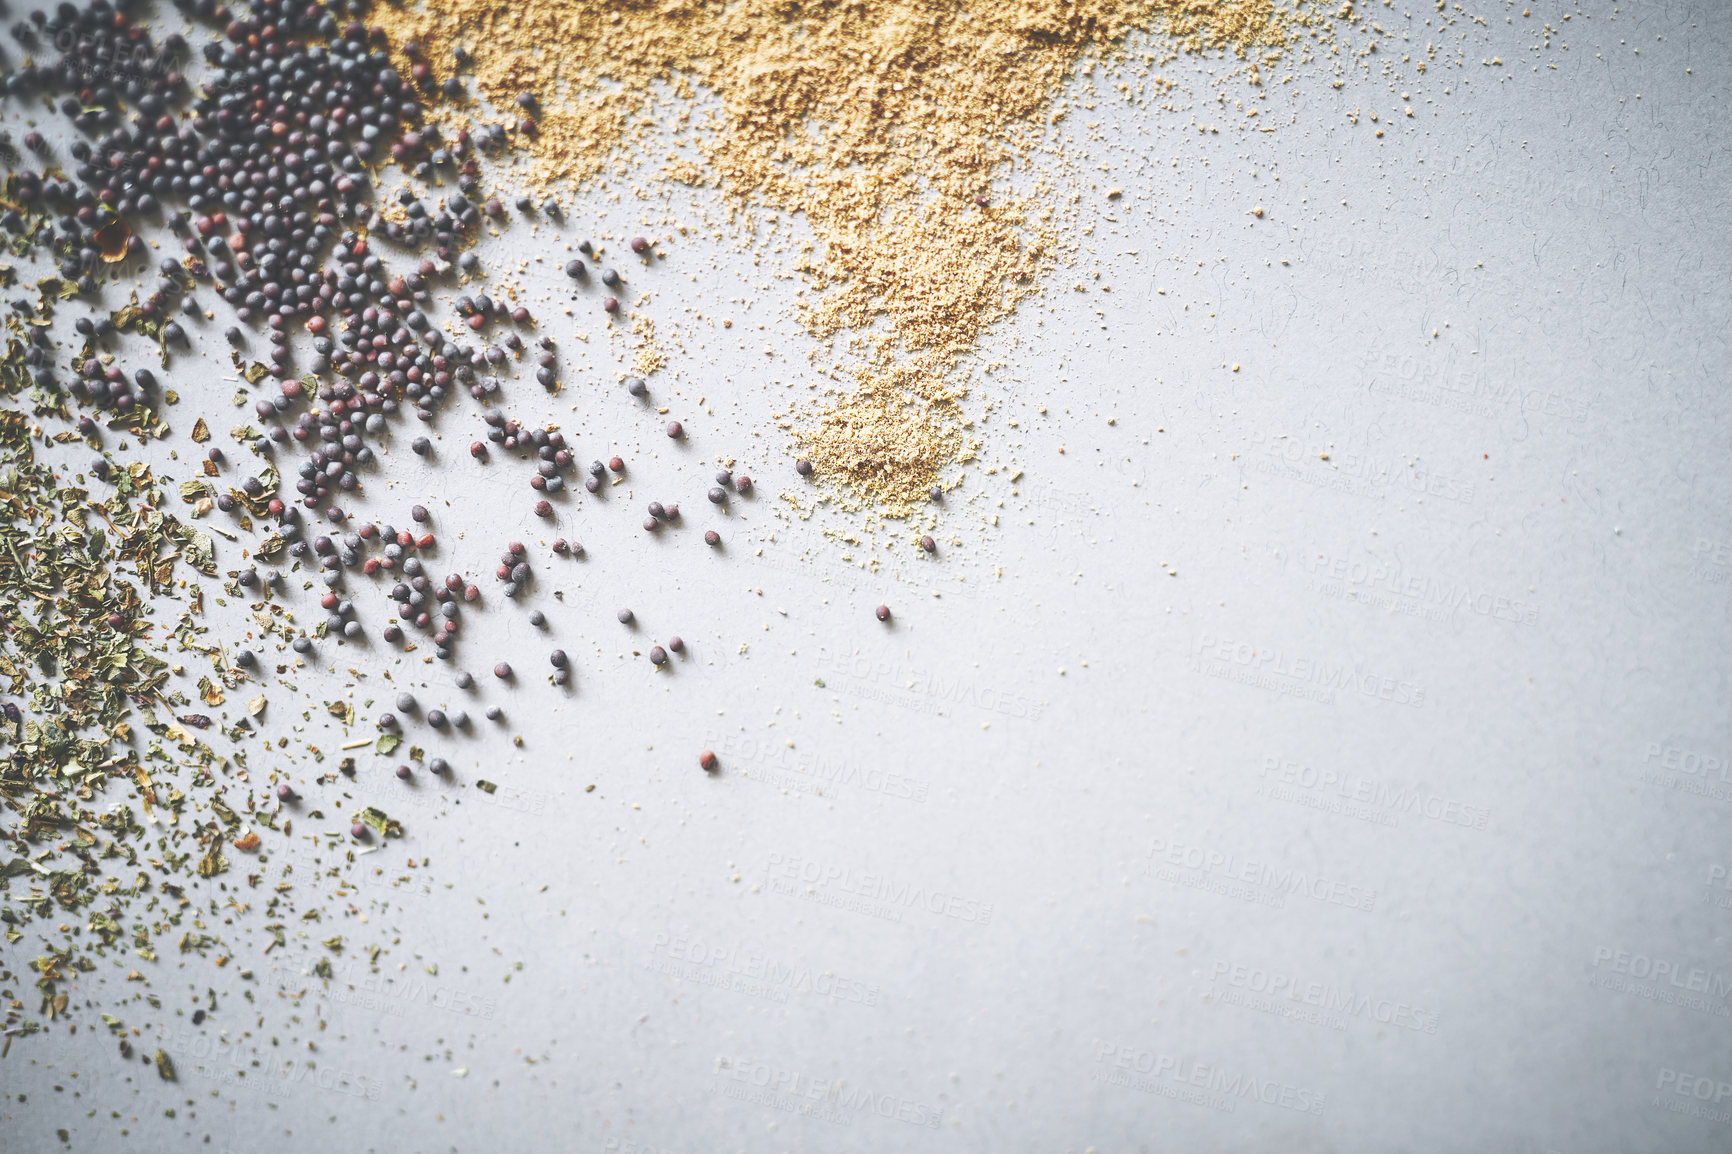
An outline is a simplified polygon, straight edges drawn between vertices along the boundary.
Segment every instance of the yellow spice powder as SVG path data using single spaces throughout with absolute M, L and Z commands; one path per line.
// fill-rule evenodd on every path
M 452 73 L 456 46 L 471 58 L 463 72 L 493 107 L 512 110 L 521 92 L 536 98 L 536 131 L 519 136 L 539 185 L 590 178 L 658 134 L 656 114 L 670 92 L 682 99 L 706 89 L 720 106 L 688 139 L 709 162 L 702 175 L 736 203 L 804 214 L 822 251 L 800 267 L 818 291 L 800 319 L 814 336 L 851 338 L 861 352 L 854 389 L 811 414 L 796 434 L 821 478 L 841 481 L 850 494 L 892 514 L 915 505 L 966 450 L 959 390 L 949 382 L 959 356 L 1034 287 L 1055 256 L 1054 237 L 1024 202 L 991 189 L 993 176 L 1037 138 L 1052 100 L 1084 50 L 1109 49 L 1138 28 L 1165 31 L 1185 49 L 1227 48 L 1255 62 L 1285 47 L 1302 16 L 1264 0 L 868 0 L 798 3 L 787 0 L 618 0 L 608 4 L 579 0 L 414 0 L 374 11 L 399 51 L 408 45 L 439 81 Z M 674 162 L 662 175 L 699 180 L 694 166 Z

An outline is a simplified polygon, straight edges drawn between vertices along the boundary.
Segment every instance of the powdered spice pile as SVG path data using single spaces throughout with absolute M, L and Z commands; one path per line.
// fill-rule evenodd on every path
M 803 451 L 819 471 L 887 512 L 917 504 L 965 445 L 957 393 L 946 377 L 984 327 L 1010 310 L 1053 258 L 1053 235 L 1023 203 L 989 192 L 994 171 L 1031 141 L 1078 54 L 1146 27 L 1166 31 L 1188 49 L 1281 50 L 1297 17 L 1265 0 L 883 0 L 798 4 L 780 0 L 626 0 L 605 4 L 575 0 L 417 2 L 373 14 L 429 85 L 460 71 L 495 108 L 519 110 L 527 93 L 537 127 L 516 142 L 532 155 L 539 183 L 592 177 L 622 148 L 652 135 L 658 91 L 692 95 L 694 83 L 714 93 L 721 110 L 691 141 L 707 157 L 720 188 L 739 203 L 804 214 L 823 247 L 819 260 L 803 270 L 821 291 L 802 319 L 815 336 L 849 335 L 868 352 L 854 389 L 803 429 Z

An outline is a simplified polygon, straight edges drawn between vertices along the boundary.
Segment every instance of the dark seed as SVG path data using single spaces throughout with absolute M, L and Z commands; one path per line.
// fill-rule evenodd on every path
M 630 242 L 631 250 L 635 253 L 640 255 L 647 251 L 650 246 L 646 238 L 640 236 L 632 238 Z
M 795 467 L 797 473 L 802 476 L 808 476 L 812 471 L 813 467 L 808 459 L 801 458 L 796 460 Z
M 736 491 L 743 495 L 749 492 L 752 486 L 752 481 L 749 476 L 743 475 L 736 479 L 735 484 Z
M 675 420 L 668 422 L 666 429 L 667 436 L 671 439 L 679 439 L 683 434 L 683 427 L 680 421 Z
M 669 649 L 676 653 L 683 652 L 685 647 L 682 639 L 677 635 L 670 638 L 667 644 Z
M 466 671 L 458 673 L 454 683 L 461 689 L 468 689 L 472 687 L 474 683 L 473 676 Z
M 554 650 L 549 656 L 550 663 L 556 668 L 565 668 L 568 662 L 568 658 L 563 650 Z
M 666 664 L 668 659 L 666 651 L 660 645 L 652 647 L 649 654 L 650 659 L 654 665 L 660 666 Z
M 503 711 L 500 707 L 495 705 L 488 708 L 486 712 L 486 717 L 490 720 L 497 722 L 503 718 Z
M 929 492 L 929 499 L 935 503 L 942 501 L 943 494 L 940 488 L 935 486 Z
M 704 539 L 706 544 L 712 547 L 718 546 L 721 542 L 721 538 L 718 532 L 714 530 L 707 530 L 704 535 Z
M 539 610 L 535 610 L 530 613 L 529 618 L 532 625 L 538 628 L 544 627 L 546 623 L 546 616 Z
M 290 800 L 294 795 L 292 788 L 286 784 L 280 784 L 276 790 L 276 794 L 280 801 L 285 801 Z
M 890 611 L 887 606 L 880 604 L 875 611 L 876 616 L 879 621 L 887 621 L 890 616 Z
M 634 614 L 632 610 L 628 608 L 621 608 L 616 615 L 619 623 L 629 625 L 634 621 Z
M 721 505 L 727 500 L 727 493 L 725 489 L 718 486 L 709 489 L 707 495 L 710 502 L 714 504 Z
M 429 771 L 436 775 L 442 776 L 451 772 L 451 767 L 448 761 L 442 758 L 433 758 L 428 764 Z
M 936 543 L 930 535 L 923 535 L 920 539 L 919 543 L 921 548 L 928 553 L 933 553 L 936 549 Z
M 411 776 L 411 770 L 409 766 L 405 764 L 397 767 L 395 771 L 396 775 L 399 779 L 408 780 Z

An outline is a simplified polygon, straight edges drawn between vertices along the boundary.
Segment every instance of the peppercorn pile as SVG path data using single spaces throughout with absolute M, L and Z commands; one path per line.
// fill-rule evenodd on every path
M 341 526 L 350 518 L 329 500 L 361 489 L 390 416 L 411 408 L 422 421 L 461 383 L 479 400 L 499 388 L 490 370 L 526 347 L 517 332 L 476 351 L 448 341 L 423 314 L 432 284 L 476 263 L 464 249 L 484 210 L 472 154 L 418 128 L 422 108 L 359 23 L 338 24 L 344 5 L 258 2 L 244 18 L 209 0 L 181 6 L 223 32 L 202 50 L 212 76 L 195 99 L 177 66 L 188 45 L 177 35 L 156 46 L 128 9 L 98 0 L 81 10 L 68 3 L 10 29 L 24 50 L 59 52 L 57 64 L 26 63 L 3 79 L 4 96 L 18 102 L 56 95 L 82 136 L 71 148 L 77 184 L 48 165 L 7 175 L 0 221 L 15 256 L 49 249 L 61 274 L 38 282 L 38 301 L 13 300 L 0 384 L 9 399 L 29 398 L 35 415 L 75 424 L 52 439 L 103 446 L 105 431 L 157 435 L 163 384 L 149 368 L 124 373 L 113 353 L 130 338 L 158 343 L 165 368 L 191 338 L 173 314 L 201 315 L 200 291 L 222 297 L 240 324 L 227 332 L 262 425 L 235 432 L 262 460 L 254 475 L 223 493 L 203 478 L 181 484 L 181 500 L 240 519 L 274 518 L 277 528 L 254 550 L 255 564 L 230 572 L 230 593 L 271 598 L 277 566 L 307 558 L 323 571 L 328 619 L 307 635 L 284 614 L 261 615 L 299 653 L 311 653 L 318 638 L 361 635 L 358 606 L 341 592 L 343 574 L 401 570 L 410 582 L 390 591 L 405 625 L 430 630 L 442 656 L 458 630 L 454 597 L 479 593 L 454 573 L 438 590 L 445 616 L 436 623 L 425 606 L 430 584 L 417 553 L 435 547 L 434 535 L 367 523 L 334 537 L 307 532 L 301 509 L 282 499 L 271 455 L 279 445 L 311 444 L 297 481 L 302 506 Z M 165 685 L 167 664 L 138 645 L 153 626 L 144 616 L 173 591 L 177 560 L 216 576 L 212 539 L 164 511 L 164 496 L 147 467 L 94 456 L 88 471 L 111 492 L 98 500 L 34 462 L 32 439 L 48 436 L 23 411 L 0 409 L 0 621 L 7 759 L 0 779 L 9 937 L 18 941 L 22 921 L 68 909 L 90 914 L 100 952 L 128 935 L 137 956 L 154 959 L 146 920 L 125 925 L 129 906 L 173 882 L 121 881 L 110 859 L 137 867 L 147 834 L 124 806 L 98 809 L 103 788 L 118 776 L 135 786 L 141 804 L 197 809 L 196 855 L 178 850 L 180 828 L 159 836 L 152 861 L 168 873 L 192 862 L 205 878 L 225 872 L 229 852 L 258 849 L 253 823 L 276 829 L 276 812 L 217 776 L 246 761 L 220 754 L 192 733 L 214 723 Z M 415 174 L 455 176 L 460 192 L 435 205 L 401 191 L 405 223 L 385 222 L 371 202 L 377 164 L 386 159 Z M 214 677 L 199 682 L 208 703 L 264 670 L 258 653 L 201 642 L 190 612 L 173 634 L 183 649 L 210 654 Z M 111 313 L 101 305 L 106 284 L 143 274 L 141 231 L 165 224 L 186 255 L 160 263 L 155 284 Z M 91 963 L 70 944 L 33 962 L 46 1016 L 67 1010 L 56 980 Z M 485 297 L 458 302 L 472 332 L 532 323 L 527 309 L 503 310 Z M 51 331 L 56 307 L 83 307 L 69 380 L 59 375 Z M 367 234 L 423 250 L 408 276 L 390 272 Z M 401 826 L 373 806 L 357 814 L 354 836 L 394 836 Z M 313 357 L 303 378 L 294 376 L 291 331 L 311 333 Z M 134 714 L 182 755 L 153 742 L 151 764 L 135 749 Z M 243 363 L 244 326 L 265 332 L 268 363 Z M 556 386 L 551 342 L 544 342 L 539 381 Z M 36 1025 L 9 1002 L 7 1035 Z M 217 477 L 225 455 L 212 445 L 203 475 Z M 120 562 L 135 564 L 144 591 L 118 576 Z M 25 147 L 49 160 L 49 144 L 32 132 Z M 286 782 L 274 790 L 280 807 L 295 796 Z M 245 719 L 224 736 L 245 739 Z

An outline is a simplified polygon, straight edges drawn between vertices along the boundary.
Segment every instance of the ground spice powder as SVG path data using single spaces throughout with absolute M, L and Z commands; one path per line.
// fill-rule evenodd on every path
M 594 176 L 673 127 L 676 138 L 692 117 L 660 117 L 668 95 L 692 99 L 706 89 L 719 106 L 683 139 L 709 162 L 703 174 L 736 203 L 803 214 L 823 249 L 801 269 L 819 291 L 801 319 L 816 337 L 848 337 L 861 355 L 854 388 L 803 424 L 798 437 L 818 473 L 887 513 L 918 505 L 968 443 L 952 371 L 986 326 L 1010 311 L 1055 258 L 1054 236 L 1028 204 L 991 189 L 994 173 L 1037 138 L 1050 105 L 1081 52 L 1114 46 L 1135 29 L 1163 30 L 1187 50 L 1228 49 L 1254 63 L 1285 47 L 1304 16 L 1264 0 L 868 0 L 803 4 L 780 0 L 621 0 L 617 2 L 460 0 L 416 1 L 374 11 L 407 71 L 417 62 L 429 85 L 460 74 L 496 109 L 516 116 L 527 93 L 536 128 L 516 136 L 542 186 Z M 698 171 L 675 159 L 661 174 L 691 180 Z

